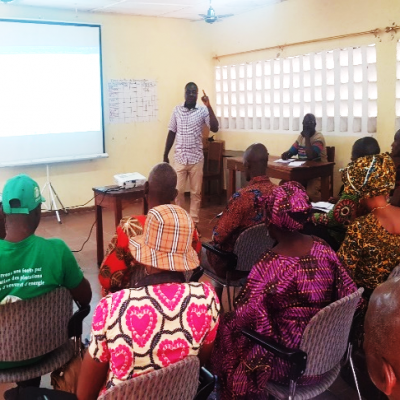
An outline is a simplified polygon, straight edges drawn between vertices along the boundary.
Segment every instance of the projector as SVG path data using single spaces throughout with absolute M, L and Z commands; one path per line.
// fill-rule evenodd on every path
M 144 186 L 145 183 L 147 179 L 142 175 L 137 172 L 133 172 L 135 173 L 130 173 L 120 174 L 114 175 L 114 180 L 118 186 L 119 186 L 126 189 Z

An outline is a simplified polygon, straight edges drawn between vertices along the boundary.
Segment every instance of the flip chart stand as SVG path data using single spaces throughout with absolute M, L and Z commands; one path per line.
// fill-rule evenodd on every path
M 57 219 L 60 224 L 62 223 L 59 213 L 60 209 L 64 211 L 68 215 L 68 211 L 65 207 L 61 201 L 54 188 L 50 180 L 50 172 L 49 165 L 46 165 L 47 179 L 47 180 L 43 187 L 41 191 L 42 196 L 47 187 L 48 191 L 48 194 L 47 199 L 45 203 L 43 203 L 47 210 L 51 211 L 54 210 L 56 214 Z M 61 208 L 57 207 L 56 199 L 61 206 Z

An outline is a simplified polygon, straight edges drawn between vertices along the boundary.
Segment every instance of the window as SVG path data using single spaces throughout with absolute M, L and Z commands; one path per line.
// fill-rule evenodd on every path
M 301 130 L 302 117 L 307 113 L 314 113 L 317 119 L 317 129 L 327 133 L 376 133 L 377 100 L 376 48 L 374 44 L 355 48 L 338 49 L 273 60 L 259 61 L 245 64 L 220 66 L 216 67 L 216 90 L 217 98 L 216 113 L 222 129 L 276 131 L 297 132 Z M 398 61 L 398 82 L 396 115 L 400 118 L 400 61 Z

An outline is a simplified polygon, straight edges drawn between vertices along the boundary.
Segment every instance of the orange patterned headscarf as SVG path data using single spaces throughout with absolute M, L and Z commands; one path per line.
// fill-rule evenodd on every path
M 358 158 L 341 171 L 342 175 L 342 180 L 344 184 L 344 192 L 349 195 L 355 195 L 361 198 L 367 198 L 376 197 L 382 195 L 388 195 L 395 185 L 396 173 L 394 162 L 388 153 L 383 153 L 376 155 L 370 155 Z

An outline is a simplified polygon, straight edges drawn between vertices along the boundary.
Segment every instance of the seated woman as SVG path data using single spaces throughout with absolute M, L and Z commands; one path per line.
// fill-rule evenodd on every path
M 136 282 L 145 276 L 145 268 L 139 263 L 134 258 L 129 250 L 129 243 L 130 239 L 142 234 L 146 219 L 146 215 L 137 215 L 135 216 L 123 217 L 120 222 L 115 234 L 107 248 L 106 255 L 99 269 L 99 281 L 102 288 L 102 296 L 127 288 L 131 287 L 131 281 Z M 168 163 L 159 163 L 154 166 L 150 172 L 148 180 L 145 184 L 144 189 L 149 208 L 153 208 L 160 205 L 172 203 L 177 195 L 176 185 L 177 183 L 177 175 L 174 169 Z M 201 250 L 201 243 L 198 236 L 197 229 L 193 233 L 193 237 L 192 246 L 199 254 Z
M 333 209 L 327 213 L 314 213 L 308 223 L 304 225 L 303 233 L 314 235 L 323 239 L 336 251 L 338 250 L 345 237 L 347 227 L 355 218 L 363 215 L 367 212 L 360 204 L 358 195 L 353 191 L 349 192 L 345 187 L 340 196 Z M 360 157 L 368 155 L 380 154 L 380 148 L 378 143 L 375 138 L 369 137 L 364 137 L 356 141 L 352 147 L 351 160 L 353 161 Z
M 224 315 L 218 333 L 211 361 L 213 372 L 221 379 L 222 398 L 227 399 L 254 398 L 263 393 L 269 380 L 280 383 L 288 383 L 289 366 L 269 352 L 252 343 L 240 333 L 243 328 L 249 327 L 283 345 L 293 348 L 298 348 L 304 331 L 308 323 L 317 312 L 334 301 L 354 292 L 356 288 L 345 268 L 341 266 L 334 251 L 320 239 L 299 233 L 310 214 L 311 206 L 304 188 L 296 182 L 288 182 L 276 188 L 266 200 L 266 213 L 270 235 L 276 239 L 278 243 L 275 247 L 266 253 L 250 272 L 247 282 L 236 301 L 235 311 Z M 322 377 L 316 376 L 310 379 L 298 382 L 302 384 L 317 383 Z
M 130 289 L 125 289 L 105 297 L 101 300 L 94 313 L 90 346 L 84 359 L 78 383 L 77 396 L 79 400 L 96 399 L 100 393 L 133 377 L 165 367 L 190 355 L 198 355 L 202 364 L 207 360 L 211 352 L 219 320 L 219 302 L 210 283 L 186 283 L 183 272 L 195 269 L 199 264 L 197 253 L 191 246 L 194 228 L 194 223 L 186 211 L 176 205 L 162 205 L 149 210 L 143 234 L 130 239 L 130 250 L 135 259 L 146 267 L 147 275 Z
M 390 192 L 395 185 L 396 173 L 395 166 L 389 154 L 384 154 L 362 157 L 349 164 L 342 174 L 345 185 L 345 192 L 359 196 L 360 201 L 370 213 L 357 219 L 348 227 L 346 236 L 343 243 L 338 252 L 338 257 L 349 269 L 353 274 L 355 283 L 359 286 L 366 288 L 363 295 L 367 300 L 376 286 L 385 281 L 394 267 L 400 263 L 400 208 L 390 205 L 387 201 Z

